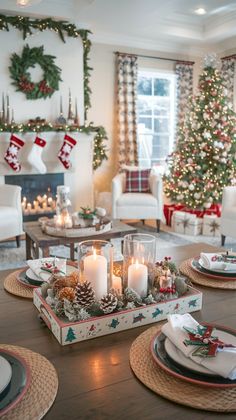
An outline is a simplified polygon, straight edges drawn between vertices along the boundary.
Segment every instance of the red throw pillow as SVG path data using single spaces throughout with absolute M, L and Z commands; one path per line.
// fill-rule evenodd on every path
M 138 170 L 133 170 L 131 171 L 127 170 L 125 171 L 126 175 L 126 181 L 125 192 L 146 192 L 144 193 L 150 192 L 149 179 L 150 173 L 150 169 L 140 170 L 142 169 Z

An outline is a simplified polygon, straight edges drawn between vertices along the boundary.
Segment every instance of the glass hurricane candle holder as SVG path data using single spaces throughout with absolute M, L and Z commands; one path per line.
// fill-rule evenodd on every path
M 56 228 L 60 229 L 61 228 L 72 228 L 73 224 L 71 214 L 71 203 L 69 195 L 70 195 L 70 187 L 63 185 L 61 186 L 57 186 L 57 191 L 56 212 L 56 216 L 54 217 L 54 221 Z
M 124 257 L 123 264 L 123 273 L 124 287 L 128 287 L 134 290 L 143 298 L 147 296 L 148 290 L 152 287 L 154 279 L 154 269 L 156 254 L 156 239 L 154 236 L 147 234 L 141 234 L 129 234 L 124 237 L 123 256 Z
M 102 297 L 102 296 L 106 295 L 111 288 L 112 283 L 113 263 L 113 246 L 110 242 L 101 240 L 88 240 L 81 242 L 78 246 L 78 266 L 80 274 L 80 282 L 89 281 L 95 293 L 95 299 L 99 301 Z

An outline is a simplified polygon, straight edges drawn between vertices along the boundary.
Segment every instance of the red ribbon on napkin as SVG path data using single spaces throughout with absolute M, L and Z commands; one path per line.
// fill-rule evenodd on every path
M 213 326 L 203 326 L 199 325 L 196 330 L 185 327 L 184 328 L 188 333 L 189 339 L 184 340 L 184 345 L 191 345 L 200 346 L 199 349 L 193 352 L 193 355 L 205 357 L 212 357 L 216 356 L 218 349 L 229 348 L 235 348 L 235 346 L 231 344 L 227 344 L 222 341 L 217 337 L 211 335 L 214 328 Z

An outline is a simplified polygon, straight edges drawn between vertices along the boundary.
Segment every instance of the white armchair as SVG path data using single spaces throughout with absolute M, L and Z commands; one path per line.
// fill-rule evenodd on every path
M 226 236 L 228 236 L 236 238 L 236 187 L 234 186 L 229 186 L 224 188 L 223 192 L 222 203 L 222 211 L 220 228 L 221 238 L 221 243 L 223 247 L 225 243 Z
M 130 192 L 125 193 L 125 181 L 126 183 L 125 173 L 120 173 L 113 178 L 112 183 L 112 215 L 114 219 L 139 219 L 143 220 L 151 219 L 155 219 L 157 224 L 157 231 L 159 232 L 163 211 L 162 194 L 162 180 L 161 176 L 151 172 L 149 179 L 150 193 Z
M 20 245 L 20 235 L 23 234 L 22 223 L 22 218 L 21 195 L 21 186 L 10 185 L 4 184 L 6 185 L 0 185 L 0 240 L 4 240 L 12 237 L 16 237 L 17 247 L 21 246 Z

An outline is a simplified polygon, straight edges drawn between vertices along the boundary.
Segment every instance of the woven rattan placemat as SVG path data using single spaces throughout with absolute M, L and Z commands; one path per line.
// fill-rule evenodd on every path
M 23 358 L 29 366 L 31 374 L 31 381 L 29 387 L 21 401 L 11 410 L 0 418 L 2 419 L 7 420 L 39 420 L 45 415 L 52 405 L 56 397 L 58 388 L 58 379 L 56 371 L 52 364 L 43 356 L 28 349 L 16 346 L 0 344 L 0 349 L 12 351 Z
M 133 371 L 139 380 L 151 390 L 165 398 L 177 403 L 202 410 L 222 412 L 236 412 L 236 388 L 228 388 L 222 389 L 203 387 L 192 384 L 181 380 L 170 375 L 163 370 L 156 364 L 151 355 L 150 346 L 151 340 L 160 328 L 160 323 L 158 326 L 152 327 L 140 335 L 133 343 L 130 350 L 130 364 Z
M 20 273 L 21 272 L 25 270 L 26 269 L 22 269 L 15 271 L 10 274 L 5 278 L 4 283 L 4 288 L 10 293 L 14 295 L 19 296 L 24 298 L 33 299 L 33 288 L 32 288 L 25 286 L 17 280 L 17 277 Z
M 180 266 L 179 269 L 181 273 L 189 277 L 192 282 L 198 284 L 209 287 L 214 288 L 227 289 L 236 290 L 236 282 L 235 280 L 229 281 L 219 280 L 204 276 L 204 275 L 199 273 L 192 269 L 191 264 L 192 259 L 187 259 L 189 260 L 185 260 Z

